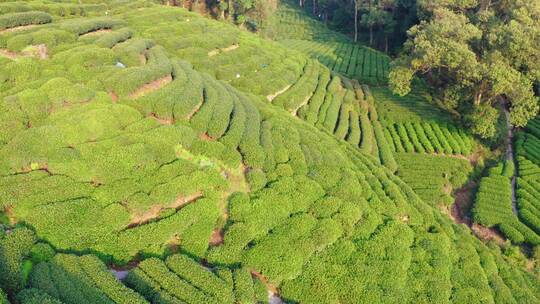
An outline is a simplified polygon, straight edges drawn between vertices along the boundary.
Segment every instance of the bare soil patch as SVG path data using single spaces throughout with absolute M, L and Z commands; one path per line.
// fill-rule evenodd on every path
M 91 36 L 101 35 L 103 34 L 112 32 L 112 29 L 99 29 L 101 30 L 97 30 L 93 31 L 80 35 L 80 37 Z
M 292 85 L 290 84 L 285 87 L 277 92 L 273 94 L 271 94 L 267 96 L 267 100 L 271 102 L 278 96 L 280 95 L 289 89 Z
M 199 111 L 202 106 L 204 102 L 202 99 L 191 112 L 191 113 L 188 114 L 186 118 L 188 119 L 186 120 L 191 120 L 195 114 Z
M 300 105 L 290 113 L 294 116 L 297 116 L 297 114 L 299 110 L 299 109 L 308 104 L 309 101 L 313 95 L 314 94 L 309 94 L 311 95 L 308 95 Z
M 144 85 L 130 94 L 129 93 L 129 98 L 131 99 L 135 99 L 145 95 L 162 87 L 172 82 L 172 77 L 170 74 L 155 80 L 151 82 Z
M 173 204 L 168 207 L 172 208 L 179 209 L 192 202 L 202 197 L 203 195 L 201 191 L 198 191 L 194 193 L 189 195 L 183 196 L 179 196 Z
M 174 202 L 168 206 L 157 205 L 153 206 L 147 211 L 145 213 L 133 216 L 131 221 L 126 228 L 132 228 L 141 225 L 145 224 L 159 217 L 160 212 L 164 209 L 169 208 L 173 208 L 178 210 L 186 205 L 195 201 L 203 196 L 202 191 L 198 191 L 192 194 L 180 196 Z
M 38 25 L 32 24 L 30 25 L 26 25 L 9 28 L 8 29 L 0 30 L 0 34 L 8 33 L 13 32 L 20 31 L 33 28 L 37 26 Z
M 199 136 L 200 139 L 207 141 L 215 141 L 215 138 L 214 138 L 210 136 L 206 133 L 201 133 Z
M 141 64 L 141 65 L 145 65 L 147 62 L 147 58 L 145 54 L 143 53 L 141 54 L 139 54 L 139 60 Z
M 222 245 L 224 241 L 223 229 L 215 228 L 212 233 L 209 241 L 209 245 L 214 247 Z
M 9 59 L 15 60 L 16 59 L 20 57 L 21 57 L 21 55 L 17 53 L 10 51 L 6 49 L 0 49 L 0 56 L 5 57 Z
M 282 299 L 280 298 L 279 293 L 277 289 L 273 284 L 269 283 L 268 279 L 263 275 L 256 271 L 252 270 L 251 273 L 253 277 L 257 278 L 266 285 L 268 292 L 268 299 L 270 304 L 280 304 L 284 303 Z
M 461 224 L 465 224 L 471 228 L 472 221 L 468 214 L 473 202 L 474 196 L 474 190 L 477 186 L 476 181 L 471 181 L 461 188 L 456 190 L 454 193 L 455 200 L 453 204 L 450 209 L 450 215 L 453 220 L 457 223 Z
M 174 123 L 173 119 L 169 119 L 163 118 L 158 117 L 155 113 L 150 113 L 150 115 L 148 117 L 153 119 L 157 121 L 159 123 L 163 125 L 170 125 L 174 124 Z
M 505 241 L 505 237 L 497 230 L 493 228 L 490 228 L 474 223 L 471 228 L 474 234 L 479 238 L 483 240 L 489 241 L 490 240 L 495 242 L 499 245 L 504 245 Z
M 229 52 L 234 50 L 240 47 L 239 46 L 238 44 L 234 44 L 230 46 L 225 48 L 219 49 L 215 49 L 207 53 L 209 57 L 215 56 L 223 52 Z
M 21 57 L 35 57 L 40 59 L 43 60 L 48 58 L 48 50 L 46 45 L 44 44 L 39 44 L 41 45 L 36 45 L 27 47 L 25 50 L 19 53 L 15 52 L 5 49 L 0 49 L 0 55 L 9 59 L 15 60 Z
M 113 103 L 116 103 L 118 101 L 119 97 L 115 92 L 109 92 L 109 94 Z

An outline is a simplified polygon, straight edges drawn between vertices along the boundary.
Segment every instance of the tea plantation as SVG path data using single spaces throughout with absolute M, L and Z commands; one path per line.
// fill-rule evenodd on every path
M 229 24 L 156 1 L 33 0 L 29 1 L 0 1 L 0 303 L 267 303 L 279 300 L 288 303 L 540 303 L 540 279 L 533 270 L 520 266 L 505 249 L 477 238 L 465 225 L 456 224 L 440 207 L 452 204 L 454 191 L 466 183 L 475 165 L 470 158 L 482 145 L 444 111 L 436 110 L 420 88 L 405 99 L 392 96 L 386 88 L 368 86 L 384 84 L 389 60 L 386 55 L 353 43 L 290 7 L 278 17 L 296 15 L 292 23 L 305 30 L 292 40 L 272 41 Z M 518 158 L 518 215 L 513 215 L 509 199 L 510 179 L 494 169 L 482 179 L 474 215 L 484 226 L 499 226 L 513 243 L 538 244 L 539 157 L 537 122 L 532 122 L 516 142 Z M 313 41 L 308 35 L 339 36 L 334 42 Z M 321 46 L 320 53 L 309 54 L 312 44 Z M 482 204 L 493 196 L 499 205 Z M 497 183 L 499 191 L 492 191 L 491 182 Z M 336 52 L 326 61 L 326 52 Z

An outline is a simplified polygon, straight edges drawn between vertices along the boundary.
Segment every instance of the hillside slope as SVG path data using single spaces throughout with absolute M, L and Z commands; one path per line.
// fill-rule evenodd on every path
M 0 286 L 14 303 L 249 303 L 269 301 L 266 292 L 277 293 L 285 301 L 311 303 L 539 303 L 540 297 L 538 279 L 510 263 L 497 248 L 488 247 L 425 201 L 396 174 L 389 145 L 370 90 L 356 81 L 343 78 L 304 54 L 181 9 L 144 2 L 85 4 L 31 1 L 24 5 L 19 2 L 0 3 L 0 18 L 11 20 L 0 34 L 0 206 L 9 224 L 0 231 Z M 129 273 L 122 283 L 114 279 L 103 263 Z

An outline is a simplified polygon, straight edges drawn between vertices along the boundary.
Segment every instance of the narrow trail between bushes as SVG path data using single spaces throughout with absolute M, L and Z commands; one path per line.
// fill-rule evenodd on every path
M 514 164 L 514 168 L 512 174 L 511 183 L 512 205 L 512 210 L 516 216 L 518 212 L 516 204 L 517 199 L 516 196 L 516 178 L 517 174 L 516 173 L 517 167 L 515 166 L 515 162 L 512 143 L 513 143 L 513 127 L 510 121 L 510 114 L 507 108 L 505 106 L 504 111 L 506 119 L 506 123 L 508 131 L 507 138 L 506 161 Z
M 271 102 L 277 97 L 287 91 L 292 85 L 293 84 L 290 84 L 285 87 L 277 92 L 273 94 L 267 95 L 267 100 Z
M 477 186 L 477 181 L 470 181 L 459 189 L 454 192 L 455 201 L 450 208 L 450 215 L 454 222 L 467 225 L 468 227 L 472 227 L 472 221 L 468 213 L 472 205 L 474 198 L 474 191 Z

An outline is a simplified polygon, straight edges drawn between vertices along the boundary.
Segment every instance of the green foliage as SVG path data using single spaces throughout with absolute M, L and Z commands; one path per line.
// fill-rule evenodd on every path
M 24 228 L 17 228 L 0 240 L 0 273 L 3 273 L 0 277 L 0 287 L 9 294 L 16 294 L 26 285 L 25 271 L 23 271 L 23 261 L 29 256 L 32 247 L 35 241 L 35 235 L 30 229 Z
M 126 280 L 127 285 L 138 291 L 150 301 L 154 302 L 167 301 L 167 300 L 177 302 L 182 301 L 186 301 L 190 303 L 232 303 L 233 299 L 232 286 L 219 277 L 214 273 L 186 257 L 181 255 L 173 255 L 168 259 L 166 263 L 160 260 L 152 258 L 141 262 L 137 268 L 130 272 Z M 182 268 L 187 265 L 190 268 Z
M 3 304 L 9 304 L 9 302 L 7 298 L 7 296 L 4 292 L 4 291 L 0 289 L 0 303 Z
M 49 262 L 44 262 L 37 264 L 31 275 L 29 283 L 30 286 L 66 303 L 147 303 L 141 296 L 126 287 L 115 278 L 101 261 L 97 257 L 90 255 L 78 256 L 62 254 L 58 254 Z
M 101 47 L 107 48 L 111 48 L 117 44 L 124 41 L 128 40 L 133 35 L 133 31 L 127 28 L 125 28 L 109 33 L 108 33 L 98 38 L 94 43 Z
M 381 163 L 391 170 L 390 171 L 394 172 L 397 170 L 398 166 L 395 160 L 390 147 L 384 134 L 382 127 L 378 121 L 373 122 L 375 138 L 376 138 L 379 150 L 379 154 L 381 161 Z
M 421 89 L 404 98 L 390 97 L 386 88 L 369 88 L 342 76 L 359 67 L 380 78 L 385 56 L 342 40 L 337 46 L 341 55 L 333 66 L 337 74 L 299 52 L 179 8 L 156 5 L 146 1 L 119 1 L 102 3 L 112 18 L 75 18 L 81 11 L 56 16 L 53 24 L 26 31 L 12 32 L 0 38 L 18 48 L 40 42 L 37 33 L 51 32 L 46 41 L 50 59 L 22 58 L 0 62 L 0 206 L 14 220 L 30 225 L 42 241 L 28 240 L 29 245 L 4 259 L 9 278 L 1 277 L 3 290 L 16 302 L 87 303 L 268 303 L 268 288 L 275 287 L 286 301 L 308 303 L 391 303 L 470 302 L 536 303 L 539 297 L 536 281 L 500 253 L 473 238 L 463 227 L 454 224 L 433 205 L 447 202 L 449 187 L 456 188 L 465 182 L 471 169 L 466 160 L 418 153 L 394 153 L 401 150 L 465 154 L 475 145 L 471 137 L 432 105 Z M 123 285 L 104 265 L 133 266 Z M 0 234 L 0 253 L 14 247 L 12 240 L 17 230 Z M 526 183 L 518 182 L 523 198 L 535 195 L 536 182 L 529 178 Z M 520 153 L 533 157 L 534 140 L 528 137 Z M 66 2 L 39 2 L 52 10 Z M 537 169 L 519 166 L 520 172 L 534 173 Z M 3 286 L 8 280 L 16 286 L 15 292 Z M 391 171 L 393 157 L 397 162 L 397 175 Z M 534 203 L 522 205 L 533 214 Z M 92 16 L 103 15 L 103 11 L 86 12 Z M 51 248 L 72 254 L 53 254 Z M 86 35 L 100 29 L 111 29 Z
M 112 18 L 104 17 L 98 17 L 96 18 L 73 19 L 65 21 L 60 25 L 60 29 L 72 32 L 78 35 L 81 35 L 95 31 L 106 29 L 111 29 L 121 24 L 121 22 Z
M 37 264 L 41 262 L 46 262 L 50 260 L 54 257 L 55 253 L 54 249 L 48 244 L 46 243 L 36 243 L 32 248 L 30 254 L 31 259 L 34 264 Z
M 505 235 L 509 239 L 513 242 L 519 244 L 523 242 L 536 245 L 540 242 L 540 235 L 534 230 L 540 223 L 534 214 L 524 207 L 527 203 L 520 199 L 518 216 L 512 211 L 511 185 L 510 178 L 504 175 L 503 165 L 501 165 L 490 171 L 490 176 L 482 178 L 476 198 L 473 214 L 475 222 L 485 225 L 489 227 L 497 226 Z
M 64 303 L 59 300 L 40 290 L 32 288 L 26 289 L 20 292 L 17 296 L 17 300 L 22 304 L 60 304 Z
M 13 27 L 29 25 L 36 24 L 43 24 L 52 22 L 52 16 L 44 12 L 36 11 L 27 11 L 25 12 L 11 13 L 0 15 L 0 30 L 8 29 Z
M 405 182 L 413 188 L 424 201 L 437 205 L 448 205 L 452 204 L 454 200 L 450 195 L 452 191 L 459 188 L 464 185 L 468 178 L 468 176 L 472 171 L 472 167 L 468 161 L 461 159 L 453 158 L 442 156 L 434 156 L 404 153 L 396 153 L 396 158 L 398 165 L 397 175 L 401 177 Z
M 388 79 L 389 59 L 386 55 L 369 48 L 348 42 L 316 41 L 286 39 L 278 41 L 286 46 L 305 53 L 311 57 L 317 59 L 333 71 L 338 72 L 348 77 L 362 81 L 362 82 L 376 85 L 385 83 Z
M 538 98 L 535 94 L 534 87 L 539 80 L 538 63 L 529 56 L 538 51 L 530 47 L 539 42 L 540 27 L 532 25 L 531 20 L 540 13 L 540 8 L 536 5 L 530 6 L 527 1 L 517 1 L 508 6 L 500 3 L 486 8 L 479 2 L 471 2 L 452 4 L 445 2 L 431 4 L 427 2 L 418 5 L 422 18 L 421 22 L 410 29 L 403 53 L 395 62 L 390 73 L 390 86 L 393 92 L 403 96 L 410 92 L 412 81 L 417 74 L 434 87 L 436 96 L 446 108 L 463 113 L 462 117 L 470 126 L 473 133 L 484 138 L 492 138 L 496 135 L 495 124 L 499 113 L 494 106 L 499 99 L 505 99 L 509 104 L 512 125 L 522 127 L 539 113 Z

